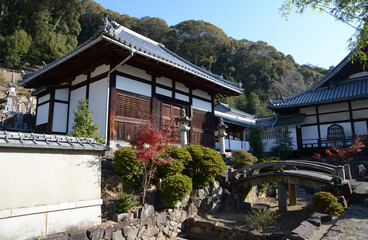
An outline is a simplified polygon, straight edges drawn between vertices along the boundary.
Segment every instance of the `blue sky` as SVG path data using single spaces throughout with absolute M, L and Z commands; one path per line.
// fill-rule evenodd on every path
M 284 0 L 187 0 L 183 1 L 167 0 L 136 0 L 132 1 L 116 0 L 94 0 L 104 7 L 120 13 L 139 18 L 146 16 L 163 18 L 169 26 L 178 24 L 179 22 L 192 19 L 197 20 L 203 20 L 211 23 L 222 29 L 227 35 L 236 39 L 247 39 L 253 41 L 264 41 L 273 46 L 285 54 L 291 54 L 297 63 L 302 64 L 311 64 L 327 68 L 332 65 L 334 66 L 348 54 L 348 39 L 353 35 L 355 30 L 351 27 L 344 23 L 336 21 L 333 17 L 325 13 L 320 13 L 317 11 L 308 10 L 302 14 L 292 13 L 287 20 L 281 16 L 279 9 Z

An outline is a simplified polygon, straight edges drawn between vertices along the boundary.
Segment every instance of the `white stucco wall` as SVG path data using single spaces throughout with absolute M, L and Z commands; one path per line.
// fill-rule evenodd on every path
M 183 84 L 179 82 L 176 82 L 175 84 L 175 88 L 179 90 L 184 92 L 189 93 L 189 88 L 187 87 Z
M 87 80 L 87 75 L 83 74 L 76 76 L 74 80 L 72 81 L 71 85 L 73 86 L 83 82 Z
M 172 91 L 170 90 L 165 89 L 160 87 L 156 87 L 156 93 L 162 95 L 169 97 L 172 97 Z
M 76 108 L 78 104 L 78 101 L 84 98 L 86 98 L 86 86 L 84 86 L 70 92 L 70 94 L 69 119 L 68 132 L 71 133 L 73 129 L 72 130 L 74 123 L 74 111 Z
M 47 94 L 39 98 L 38 99 L 38 104 L 40 104 L 49 100 L 50 100 L 50 94 Z
M 55 102 L 54 105 L 53 121 L 52 130 L 54 132 L 59 132 L 64 133 L 66 132 L 67 124 L 67 120 L 68 104 L 61 103 L 57 102 Z
M 194 89 L 196 90 L 192 90 L 194 91 L 192 92 L 194 96 L 198 96 L 206 99 L 211 100 L 211 96 L 206 92 L 198 89 Z
M 102 65 L 101 65 L 97 67 L 96 68 L 91 74 L 90 77 L 92 78 L 101 74 L 108 72 L 110 69 L 110 65 L 104 65 L 106 64 Z
M 123 64 L 125 65 L 118 67 L 118 71 L 126 73 L 134 76 L 139 77 L 143 79 L 151 81 L 152 79 L 151 75 L 147 74 L 145 71 L 131 66 L 127 64 Z
M 125 77 L 120 76 L 116 76 L 116 88 L 121 90 L 130 92 L 146 96 L 151 97 L 152 94 L 151 89 L 151 85 L 133 80 Z
M 107 83 L 108 77 L 103 79 L 95 82 L 90 85 L 89 94 L 89 108 L 91 109 L 95 124 L 99 124 L 99 131 L 100 135 L 104 138 L 106 137 L 106 105 Z
M 55 100 L 57 100 L 68 101 L 69 89 L 67 88 L 63 88 L 65 89 L 56 89 L 55 92 Z
M 47 103 L 37 107 L 37 111 L 36 126 L 43 124 L 48 122 L 49 108 L 49 103 Z
M 196 109 L 204 110 L 208 112 L 211 112 L 212 111 L 212 107 L 211 109 L 212 104 L 209 102 L 208 102 L 198 99 L 194 97 L 193 96 L 192 101 L 193 108 L 198 108 Z
M 273 138 L 271 139 L 263 139 L 264 147 L 265 145 L 264 151 L 267 152 L 271 152 L 272 148 L 275 146 L 276 146 L 275 140 L 277 139 Z M 293 150 L 297 150 L 297 143 L 296 130 L 295 126 L 289 126 L 290 136 L 291 134 L 292 140 L 292 146 Z M 265 131 L 272 131 L 272 129 L 268 129 Z
M 360 100 L 352 101 L 351 104 L 352 109 L 367 108 L 368 106 L 368 99 L 362 99 L 364 100 Z
M 1 147 L 0 153 L 0 239 L 26 239 L 69 230 L 97 225 L 101 223 L 101 206 L 102 202 L 100 194 L 101 165 L 100 156 L 102 152 L 61 150 L 14 148 L 7 148 Z
M 189 102 L 189 96 L 183 94 L 177 93 L 175 93 L 175 99 L 181 100 L 187 102 Z
M 366 135 L 368 134 L 367 127 L 367 123 L 366 121 L 362 121 L 360 122 L 354 122 L 355 134 L 355 135 L 359 136 L 357 135 Z
M 159 77 L 161 78 L 156 78 L 156 83 L 158 83 L 168 87 L 172 88 L 172 80 L 165 77 Z

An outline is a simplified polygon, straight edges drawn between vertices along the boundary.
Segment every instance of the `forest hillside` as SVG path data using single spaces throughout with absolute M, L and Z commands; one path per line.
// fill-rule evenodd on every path
M 175 53 L 208 71 L 221 75 L 226 79 L 235 82 L 241 82 L 245 91 L 243 96 L 220 100 L 232 106 L 250 113 L 260 115 L 269 113 L 266 106 L 269 99 L 275 99 L 292 95 L 306 89 L 324 76 L 328 70 L 310 65 L 300 65 L 296 63 L 291 55 L 285 55 L 263 41 L 254 42 L 246 39 L 234 39 L 226 35 L 223 30 L 208 22 L 193 20 L 184 21 L 172 26 L 168 26 L 165 20 L 148 16 L 139 19 L 104 8 L 99 4 L 89 0 L 1 0 L 0 5 L 0 61 L 8 66 L 29 64 L 38 67 L 55 60 L 87 40 L 97 32 L 101 24 L 104 13 L 122 25 L 163 44 Z

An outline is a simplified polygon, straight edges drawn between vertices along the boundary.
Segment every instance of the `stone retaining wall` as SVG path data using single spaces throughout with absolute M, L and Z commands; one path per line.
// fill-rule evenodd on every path
M 163 240 L 175 237 L 186 228 L 184 222 L 189 218 L 194 217 L 197 213 L 197 209 L 192 203 L 185 209 L 169 209 L 159 212 L 155 212 L 152 205 L 145 204 L 142 209 L 130 211 L 129 213 L 121 214 L 117 217 L 120 222 L 109 225 L 103 225 L 93 228 L 66 233 L 49 236 L 43 239 L 56 240 L 98 240 L 103 239 L 124 240 L 122 239 L 131 240 Z

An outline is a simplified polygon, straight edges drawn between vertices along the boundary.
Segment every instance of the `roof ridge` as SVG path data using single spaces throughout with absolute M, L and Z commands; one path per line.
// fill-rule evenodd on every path
M 120 32 L 116 34 L 119 34 L 121 31 L 124 31 L 145 41 L 149 42 L 154 45 L 158 46 L 162 45 L 163 47 L 163 44 L 157 42 L 147 37 L 132 30 L 124 26 L 119 24 L 120 23 L 115 23 L 120 26 L 118 27 L 120 28 L 115 29 L 115 31 L 120 30 Z M 115 37 L 116 37 L 116 36 L 114 33 Z

